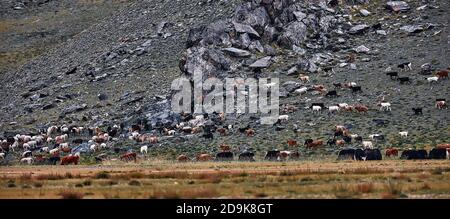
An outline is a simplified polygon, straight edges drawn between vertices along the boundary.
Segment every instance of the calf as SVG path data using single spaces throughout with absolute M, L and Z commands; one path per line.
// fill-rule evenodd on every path
M 436 76 L 440 79 L 447 79 L 448 77 L 448 71 L 444 70 L 441 71 L 440 70 L 437 74 L 436 72 Z
M 389 72 L 385 74 L 388 76 L 390 76 L 391 79 L 397 78 L 398 76 L 398 72 Z
M 422 108 L 418 107 L 420 108 L 412 108 L 413 112 L 414 110 L 414 115 L 423 115 L 423 111 Z
M 402 70 L 412 70 L 412 63 L 410 62 L 404 62 L 406 63 L 402 63 L 396 66 Z
M 400 77 L 396 79 L 401 82 L 400 83 L 400 84 L 411 83 L 410 78 L 408 77 Z
M 328 92 L 324 95 L 327 97 L 337 97 L 338 95 L 337 96 L 337 91 L 335 90 L 333 90 Z
M 147 154 L 148 152 L 148 146 L 146 145 L 142 146 L 141 146 L 140 150 L 141 154 L 145 154 L 143 153 Z
M 399 132 L 399 135 L 402 137 L 407 138 L 408 134 L 408 132 L 406 131 L 401 131 L 403 132 Z
M 353 86 L 355 87 L 351 87 L 352 93 L 361 92 L 362 92 L 361 86 Z

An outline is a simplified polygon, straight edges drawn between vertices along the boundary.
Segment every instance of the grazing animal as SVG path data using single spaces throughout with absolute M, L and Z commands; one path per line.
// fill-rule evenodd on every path
M 352 93 L 361 92 L 362 92 L 362 90 L 361 86 L 353 86 L 351 87 Z
M 333 83 L 333 86 L 336 88 L 342 88 L 342 84 L 340 83 Z
M 30 151 L 26 151 L 22 153 L 22 158 L 28 157 L 32 157 L 32 152 Z
M 61 158 L 61 160 L 60 164 L 63 165 L 67 165 L 72 164 L 77 165 L 79 161 L 80 157 L 77 153 L 76 155 L 69 155 Z
M 0 157 L 1 159 L 5 159 L 5 153 L 1 152 L 3 153 L 0 153 Z
M 320 113 L 322 109 L 322 107 L 320 106 L 312 106 L 312 109 L 313 113 L 318 112 L 316 113 Z
M 435 76 L 433 77 L 429 77 L 425 79 L 430 83 L 437 82 L 438 82 L 439 78 L 440 77 Z
M 357 105 L 354 107 L 358 112 L 367 113 L 369 109 L 368 108 L 367 106 L 361 105 Z
M 447 149 L 443 148 L 433 148 L 430 152 L 428 157 L 430 158 L 428 159 L 446 159 L 447 155 Z
M 380 109 L 378 110 L 383 111 L 391 111 L 391 104 L 388 102 L 382 102 L 377 105 L 380 106 Z
M 386 157 L 390 157 L 392 156 L 396 157 L 398 156 L 398 152 L 399 152 L 397 149 L 393 148 L 388 148 L 385 153 Z
M 447 105 L 445 100 L 439 100 L 438 102 L 437 100 L 435 105 L 437 109 L 443 109 L 447 108 Z
M 281 115 L 277 118 L 282 122 L 287 122 L 289 118 L 289 116 L 287 115 Z
M 158 138 L 155 136 L 151 136 L 149 139 L 150 143 L 154 144 L 158 143 Z
M 410 62 L 405 62 L 407 63 L 402 63 L 397 66 L 399 68 L 402 70 L 412 70 L 412 63 Z
M 339 151 L 337 160 L 344 160 L 351 159 L 355 159 L 355 149 L 351 149 L 351 148 L 349 149 L 343 149 Z
M 412 108 L 413 112 L 414 110 L 414 115 L 423 115 L 423 113 L 422 108 Z
M 399 77 L 398 76 L 398 72 L 389 72 L 385 74 L 388 76 L 390 76 L 391 79 Z
M 421 159 L 427 159 L 428 155 L 427 151 L 425 150 L 415 150 L 409 149 L 404 151 L 403 151 L 400 157 L 400 159 L 412 160 Z
M 296 94 L 301 94 L 299 95 L 307 93 L 308 89 L 307 87 L 304 87 L 297 89 L 293 92 Z
M 280 159 L 280 151 L 276 150 L 271 150 L 273 151 L 267 151 L 264 159 L 270 161 L 276 161 Z
M 214 137 L 212 132 L 210 131 L 206 132 L 205 135 L 204 133 L 202 137 L 204 137 L 206 139 L 211 139 L 212 141 L 213 137 Z
M 298 145 L 298 142 L 294 140 L 290 139 L 287 141 L 288 146 L 290 147 L 294 147 Z
M 234 157 L 233 153 L 229 151 L 222 151 L 224 152 L 220 152 L 216 154 L 215 160 L 220 161 L 232 161 Z
M 228 130 L 225 128 L 218 128 L 217 131 L 218 133 L 219 131 L 220 135 L 225 136 L 228 134 Z
M 410 78 L 408 77 L 399 77 L 396 79 L 400 81 L 400 84 L 411 83 Z
M 333 90 L 328 92 L 324 95 L 327 97 L 337 97 L 338 95 L 336 90 Z
M 442 143 L 444 144 L 439 144 L 435 147 L 438 148 L 444 148 L 449 149 L 450 147 L 450 143 Z
M 302 74 L 301 75 L 300 73 L 299 78 L 302 82 L 310 82 L 310 77 L 306 75 Z
M 380 150 L 378 149 L 371 149 L 367 148 L 364 150 L 365 156 L 364 155 L 363 160 L 367 161 L 370 160 L 382 160 L 382 155 Z
M 25 163 L 29 165 L 31 165 L 33 162 L 33 158 L 31 157 L 25 157 L 27 158 L 22 158 L 20 161 L 20 163 Z
M 141 154 L 145 154 L 143 153 L 147 154 L 148 152 L 148 146 L 146 145 L 142 146 L 141 146 L 140 150 Z
M 210 161 L 214 158 L 210 157 L 212 156 L 208 154 L 199 154 L 196 156 L 196 160 L 199 161 L 203 162 Z
M 241 161 L 255 161 L 254 158 L 255 154 L 253 152 L 247 151 L 245 151 L 240 154 L 239 155 L 238 160 Z
M 247 136 L 251 137 L 255 135 L 255 131 L 254 130 L 250 128 L 250 129 L 245 130 L 245 132 Z
M 334 139 L 330 139 L 328 140 L 327 141 L 327 145 L 332 146 L 332 145 L 336 145 L 336 141 L 338 140 Z
M 440 70 L 437 74 L 436 72 L 436 76 L 440 79 L 444 79 L 448 78 L 448 71 L 444 70 L 441 71 Z
M 365 149 L 373 149 L 373 143 L 370 141 L 362 141 L 362 144 Z
M 98 145 L 97 144 L 94 144 L 90 145 L 90 151 L 92 152 L 96 152 L 98 149 Z
M 316 148 L 322 146 L 323 146 L 323 142 L 322 140 L 312 141 L 312 139 L 307 139 L 305 142 L 306 149 L 307 148 Z
M 177 157 L 177 161 L 180 162 L 186 162 L 190 161 L 189 157 L 185 155 L 180 155 Z
M 137 162 L 137 154 L 134 152 L 129 152 L 127 153 L 126 153 L 120 156 L 120 160 L 122 161 L 126 161 L 127 162 L 133 160 L 135 161 L 133 162 Z
M 329 113 L 339 112 L 339 108 L 340 110 L 339 106 L 329 106 L 328 109 L 329 109 Z
M 399 135 L 402 137 L 407 138 L 408 134 L 408 132 L 406 131 L 401 131 L 403 132 L 399 132 Z

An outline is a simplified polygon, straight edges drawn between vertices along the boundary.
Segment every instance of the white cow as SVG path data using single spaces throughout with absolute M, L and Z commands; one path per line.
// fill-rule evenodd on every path
M 280 115 L 278 119 L 283 122 L 287 122 L 289 118 L 289 116 L 287 115 Z
M 307 87 L 304 87 L 297 89 L 293 92 L 296 94 L 301 94 L 299 95 L 307 93 L 308 88 Z
M 320 112 L 322 109 L 322 107 L 320 106 L 313 106 L 312 108 L 313 114 L 315 112 L 320 113 Z
M 391 104 L 388 102 L 383 102 L 379 104 L 380 106 L 380 111 L 391 111 Z
M 439 77 L 435 76 L 431 77 L 428 77 L 426 80 L 430 83 L 434 82 L 438 82 Z
M 340 108 L 338 107 L 340 106 L 329 106 L 328 109 L 329 109 L 329 113 L 331 113 L 338 112 Z
M 41 147 L 41 152 L 49 152 L 49 147 L 43 147 L 42 149 Z
M 98 149 L 98 145 L 97 144 L 94 144 L 90 145 L 90 151 L 93 152 L 97 151 Z
M 370 141 L 362 141 L 362 144 L 365 149 L 373 149 L 373 143 Z
M 402 137 L 407 138 L 408 134 L 408 132 L 406 131 L 401 131 L 403 132 L 399 132 L 399 135 Z
M 149 146 L 145 145 L 141 147 L 140 150 L 140 151 L 143 155 L 144 153 L 147 154 L 148 147 Z
M 30 165 L 33 163 L 33 158 L 31 157 L 26 157 L 28 158 L 23 158 L 19 161 L 22 163 L 26 163 Z
M 55 155 L 59 152 L 59 148 L 56 148 L 49 151 L 50 156 L 51 155 Z

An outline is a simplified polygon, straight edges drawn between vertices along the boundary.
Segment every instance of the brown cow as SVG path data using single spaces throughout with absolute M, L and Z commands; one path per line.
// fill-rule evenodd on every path
M 61 158 L 61 163 L 59 164 L 63 165 L 67 165 L 72 164 L 77 165 L 79 161 L 79 155 L 69 155 Z
M 134 152 L 130 152 L 126 153 L 122 155 L 121 154 L 120 160 L 128 162 L 129 161 L 134 160 L 134 162 L 137 162 L 137 158 L 136 160 L 137 154 Z
M 440 72 L 436 73 L 436 76 L 440 79 L 448 78 L 448 71 L 444 70 L 441 70 L 443 71 L 438 71 Z
M 190 161 L 189 157 L 188 157 L 185 155 L 181 155 L 177 157 L 178 162 L 186 162 Z
M 228 134 L 228 130 L 225 128 L 218 128 L 217 131 L 218 133 L 219 131 L 220 135 L 225 136 Z
M 199 154 L 196 156 L 196 160 L 199 161 L 205 162 L 207 161 L 211 161 L 213 159 L 211 155 L 207 154 Z
M 444 144 L 439 144 L 435 147 L 440 148 L 444 148 L 449 149 L 450 147 L 450 143 L 442 143 Z
M 156 136 L 153 136 L 149 137 L 149 139 L 150 143 L 154 143 L 152 144 L 158 143 L 158 138 Z
M 250 137 L 255 135 L 255 131 L 253 129 L 249 128 L 250 129 L 245 130 L 246 135 Z
M 345 145 L 345 141 L 343 140 L 338 140 L 337 139 L 336 144 L 340 146 Z
M 358 105 L 354 107 L 358 112 L 367 113 L 369 109 L 368 108 L 367 106 L 362 105 Z
M 388 157 L 392 156 L 397 157 L 398 155 L 398 150 L 394 148 L 388 148 L 385 153 L 386 157 Z
M 323 142 L 322 140 L 318 140 L 316 141 L 309 142 L 306 144 L 306 148 L 316 148 L 322 146 L 323 146 Z
M 298 144 L 298 142 L 294 140 L 290 139 L 287 141 L 288 146 L 293 147 L 297 146 Z
M 447 108 L 447 106 L 446 101 L 437 101 L 436 104 L 436 108 L 438 109 L 442 109 Z
M 193 128 L 192 129 L 191 134 L 196 134 L 201 132 L 202 131 L 200 127 L 195 127 Z

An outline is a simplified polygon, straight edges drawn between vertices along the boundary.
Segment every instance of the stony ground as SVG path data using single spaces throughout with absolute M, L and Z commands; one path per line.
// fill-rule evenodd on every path
M 435 98 L 450 98 L 449 80 L 443 80 L 431 85 L 426 82 L 425 75 L 419 74 L 421 65 L 430 62 L 435 69 L 447 69 L 450 65 L 448 57 L 450 53 L 448 24 L 450 7 L 448 1 L 440 0 L 427 3 L 419 1 L 406 1 L 413 9 L 404 13 L 390 13 L 379 0 L 353 7 L 347 6 L 341 8 L 353 25 L 381 23 L 386 36 L 370 31 L 361 35 L 344 35 L 345 41 L 336 52 L 323 49 L 306 48 L 308 55 L 331 53 L 335 64 L 333 76 L 320 73 L 310 74 L 312 80 L 309 84 L 323 84 L 330 89 L 335 82 L 354 81 L 363 87 L 363 93 L 354 95 L 348 90 L 337 90 L 340 96 L 336 98 L 327 98 L 310 93 L 306 95 L 282 98 L 280 103 L 291 103 L 298 106 L 298 110 L 290 115 L 290 120 L 283 125 L 286 129 L 277 132 L 273 126 L 261 126 L 247 117 L 235 119 L 231 116 L 226 123 L 244 126 L 250 123 L 256 130 L 256 135 L 250 138 L 236 132 L 224 137 L 217 135 L 212 141 L 197 137 L 178 136 L 161 142 L 150 149 L 149 155 L 172 159 L 182 152 L 191 155 L 201 152 L 216 152 L 218 144 L 225 143 L 234 146 L 253 146 L 260 157 L 269 148 L 287 149 L 286 140 L 291 138 L 302 142 L 307 138 L 327 140 L 336 124 L 344 124 L 351 127 L 350 131 L 367 138 L 369 134 L 380 133 L 386 135 L 388 141 L 377 144 L 381 147 L 425 147 L 429 149 L 436 144 L 450 140 L 449 111 L 434 109 Z M 0 120 L 0 129 L 4 134 L 30 131 L 51 124 L 97 125 L 106 122 L 131 121 L 154 111 L 155 104 L 169 94 L 169 86 L 173 78 L 180 76 L 178 61 L 185 50 L 185 43 L 189 29 L 218 20 L 231 17 L 239 1 L 141 1 L 100 7 L 105 13 L 96 16 L 105 18 L 94 22 L 90 18 L 84 23 L 68 18 L 65 22 L 81 24 L 78 28 L 69 25 L 57 26 L 65 35 L 79 33 L 50 50 L 46 50 L 38 57 L 15 70 L 8 69 L 0 75 L 2 100 Z M 286 76 L 287 70 L 305 57 L 282 49 L 276 54 L 276 62 L 269 68 L 263 69 L 262 76 L 278 76 L 282 83 L 288 81 L 299 81 L 296 76 Z M 310 110 L 303 109 L 311 102 L 323 102 L 328 105 L 344 102 L 349 104 L 362 103 L 370 107 L 369 114 L 347 113 L 313 115 Z M 412 84 L 401 85 L 385 76 L 385 68 L 392 67 L 395 71 L 397 65 L 408 61 L 412 62 L 413 70 L 399 73 L 412 79 Z M 2 43 L 0 49 L 8 53 L 13 50 L 10 46 L 28 44 L 32 45 L 36 38 L 25 37 L 31 41 L 16 42 L 20 29 L 8 29 L 1 35 L 7 43 Z M 352 52 L 352 48 L 364 45 L 370 49 L 369 54 L 357 53 L 355 62 L 356 69 L 337 66 Z M 399 30 L 403 25 L 434 23 L 433 28 L 412 34 Z M 338 149 L 334 147 L 326 147 L 315 151 L 300 149 L 302 154 L 314 157 L 335 153 Z M 392 112 L 379 112 L 375 102 L 383 94 L 392 105 Z M 28 11 L 20 12 L 7 12 L 1 21 L 26 19 Z M 424 116 L 414 116 L 411 107 L 424 107 Z M 121 146 L 139 148 L 135 142 L 125 140 L 116 144 Z M 408 139 L 400 139 L 397 132 L 407 130 L 410 134 Z M 373 14 L 363 18 L 358 12 L 363 7 Z M 387 124 L 378 126 L 374 119 L 384 119 Z M 77 11 L 83 11 L 83 5 L 71 5 L 67 3 Z M 40 16 L 41 10 L 30 11 L 30 16 Z M 106 94 L 107 100 L 99 101 L 98 94 Z M 430 6 L 421 11 L 415 9 L 426 4 Z M 294 123 L 300 128 L 295 134 L 292 130 Z M 15 64 L 2 56 L 2 62 Z M 58 21 L 49 18 L 49 22 Z

